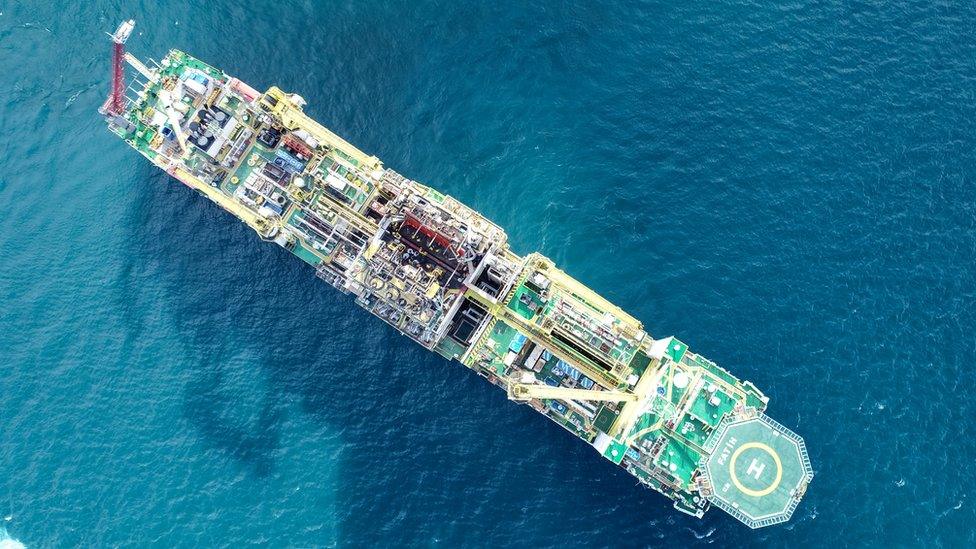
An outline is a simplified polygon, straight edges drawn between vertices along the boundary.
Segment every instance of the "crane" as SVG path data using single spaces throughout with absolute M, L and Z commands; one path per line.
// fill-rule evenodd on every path
M 174 106 L 175 102 L 170 91 L 166 90 L 160 90 L 159 95 L 159 104 L 171 125 L 182 153 L 188 150 L 187 138 L 182 127 L 182 115 L 178 112 Z
M 561 387 L 554 387 L 544 384 L 510 383 L 508 387 L 508 398 L 517 401 L 526 401 L 534 399 L 547 399 L 614 402 L 636 402 L 641 398 L 638 394 L 620 391 L 591 390 Z
M 521 379 L 509 378 L 507 386 L 508 398 L 517 401 L 528 401 L 534 399 L 546 399 L 615 402 L 635 402 L 640 400 L 640 394 L 615 390 L 600 390 L 557 387 L 538 383 L 532 372 L 523 372 Z

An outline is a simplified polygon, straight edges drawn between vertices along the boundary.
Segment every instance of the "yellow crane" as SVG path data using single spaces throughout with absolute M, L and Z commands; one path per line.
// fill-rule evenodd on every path
M 545 399 L 616 402 L 636 402 L 640 397 L 636 394 L 628 392 L 609 390 L 603 390 L 581 389 L 561 387 L 554 387 L 544 384 L 522 383 L 513 382 L 508 384 L 508 398 L 517 401 L 526 401 L 534 399 Z

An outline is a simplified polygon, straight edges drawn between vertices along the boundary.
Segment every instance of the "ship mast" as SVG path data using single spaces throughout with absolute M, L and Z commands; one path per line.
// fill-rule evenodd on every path
M 98 112 L 106 116 L 116 116 L 122 113 L 125 107 L 125 101 L 124 92 L 125 88 L 124 79 L 124 69 L 123 65 L 125 56 L 124 46 L 134 27 L 135 21 L 130 19 L 121 23 L 114 34 L 110 35 L 113 43 L 112 68 L 112 86 L 109 96 Z

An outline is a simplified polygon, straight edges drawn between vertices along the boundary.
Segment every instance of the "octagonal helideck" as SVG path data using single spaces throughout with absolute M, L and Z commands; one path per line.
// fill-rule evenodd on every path
M 756 528 L 786 521 L 790 518 L 813 475 L 804 442 L 799 436 L 761 413 L 726 417 L 706 443 L 707 457 L 703 458 L 703 468 L 710 487 L 709 500 L 752 528 Z

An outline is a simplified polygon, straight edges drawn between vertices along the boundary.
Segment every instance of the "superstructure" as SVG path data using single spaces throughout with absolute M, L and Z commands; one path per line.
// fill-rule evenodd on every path
M 101 110 L 111 130 L 152 163 L 240 219 L 264 241 L 281 246 L 309 265 L 317 276 L 416 343 L 466 367 L 507 392 L 509 398 L 533 408 L 591 446 L 607 460 L 672 500 L 676 509 L 700 517 L 712 503 L 753 528 L 788 521 L 814 475 L 802 439 L 764 414 L 768 399 L 751 383 L 743 382 L 673 337 L 652 338 L 637 320 L 556 267 L 542 254 L 517 255 L 510 249 L 505 232 L 470 207 L 383 166 L 376 157 L 365 154 L 305 114 L 303 97 L 272 87 L 264 93 L 181 51 L 171 50 L 159 63 L 144 64 L 123 49 L 135 22 L 127 21 L 113 34 L 113 90 Z M 123 75 L 124 62 L 137 70 L 128 87 Z

